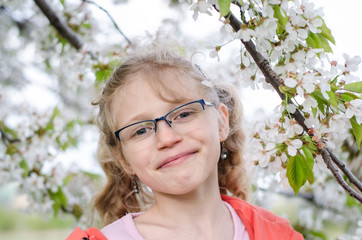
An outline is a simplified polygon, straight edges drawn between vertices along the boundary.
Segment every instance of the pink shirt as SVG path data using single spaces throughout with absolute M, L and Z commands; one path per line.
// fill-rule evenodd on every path
M 126 215 L 118 220 L 108 225 L 100 231 L 106 236 L 108 240 L 145 240 L 139 232 L 137 228 L 133 219 L 138 216 L 142 214 L 142 212 L 138 213 L 130 213 Z M 249 236 L 242 221 L 235 211 L 228 203 L 224 202 L 228 208 L 231 214 L 234 226 L 234 235 L 233 240 L 250 240 Z

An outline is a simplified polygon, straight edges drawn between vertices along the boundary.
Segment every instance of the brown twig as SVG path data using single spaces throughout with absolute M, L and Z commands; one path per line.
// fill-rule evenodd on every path
M 114 26 L 117 30 L 125 39 L 129 45 L 132 45 L 131 41 L 128 38 L 119 27 L 112 16 L 110 15 L 108 11 L 93 1 L 89 0 L 83 0 L 83 2 L 84 2 L 95 5 L 97 7 L 101 10 L 106 13 L 106 14 L 110 19 L 112 22 Z
M 247 50 L 252 57 L 259 68 L 262 72 L 265 77 L 266 81 L 267 82 L 272 85 L 282 100 L 285 98 L 284 94 L 280 91 L 279 87 L 284 85 L 284 80 L 274 72 L 270 65 L 269 61 L 262 56 L 256 49 L 255 44 L 251 41 L 245 41 L 241 40 Z M 241 22 L 230 12 L 227 17 L 230 21 L 230 24 L 236 32 L 240 30 Z M 304 131 L 308 132 L 308 127 L 304 124 L 305 118 L 298 109 L 292 115 L 302 127 L 303 127 Z
M 13 138 L 13 139 L 8 136 L 3 129 L 0 128 L 0 132 L 1 138 L 5 145 L 7 145 L 6 142 L 11 143 L 9 144 L 13 143 L 20 142 L 20 140 L 16 138 Z
M 352 184 L 353 184 L 358 188 L 361 193 L 362 191 L 362 184 L 352 172 L 347 168 L 346 164 L 341 161 L 333 152 L 330 148 L 326 148 L 332 160 L 338 167 L 346 176 Z
M 353 197 L 357 200 L 362 203 L 362 196 L 356 192 L 345 182 L 332 162 L 336 163 L 338 167 L 345 175 L 349 181 L 353 184 L 361 191 L 362 184 L 343 163 L 334 153 L 330 149 L 326 148 L 319 149 L 328 168 L 336 179 L 339 184 Z M 244 45 L 246 49 L 252 57 L 259 68 L 262 72 L 267 82 L 272 85 L 281 98 L 284 99 L 284 94 L 280 91 L 279 87 L 284 85 L 284 80 L 275 73 L 271 67 L 269 61 L 262 56 L 256 49 L 254 44 L 251 40 L 247 41 L 240 40 Z M 305 132 L 309 133 L 309 128 L 305 124 L 305 119 L 301 112 L 298 109 L 292 116 L 303 128 Z M 231 12 L 224 18 L 229 19 L 230 24 L 235 32 L 239 31 L 241 27 L 241 23 Z
M 327 167 L 332 173 L 336 179 L 339 184 L 346 190 L 349 195 L 357 200 L 361 203 L 362 203 L 362 196 L 360 195 L 355 191 L 344 181 L 342 177 L 339 173 L 338 169 L 336 168 L 332 162 L 332 157 L 331 159 L 329 152 L 325 149 L 323 148 L 319 150 Z
M 44 0 L 34 0 L 34 1 L 48 19 L 50 22 L 57 30 L 61 36 L 68 40 L 68 41 L 72 46 L 78 50 L 82 48 L 84 44 L 80 37 L 66 24 L 66 22 L 61 19 L 52 9 L 49 5 L 49 2 L 48 2 Z

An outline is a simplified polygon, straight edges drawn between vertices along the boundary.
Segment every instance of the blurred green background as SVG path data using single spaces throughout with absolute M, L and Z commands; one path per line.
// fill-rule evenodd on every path
M 25 197 L 15 197 L 16 186 L 8 186 L 0 188 L 0 240 L 38 240 L 42 239 L 63 240 L 70 234 L 76 224 L 74 219 L 70 216 L 59 216 L 55 217 L 51 215 L 47 216 L 48 215 L 31 214 L 23 210 L 26 204 L 26 200 Z

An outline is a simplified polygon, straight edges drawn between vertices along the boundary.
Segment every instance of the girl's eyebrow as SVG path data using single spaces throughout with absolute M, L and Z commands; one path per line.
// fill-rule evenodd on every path
M 124 124 L 121 124 L 121 128 L 137 122 L 147 120 L 151 120 L 152 118 L 147 116 L 149 115 L 146 113 L 139 113 L 135 115 L 130 117 L 127 121 L 126 120 Z
M 170 104 L 167 111 L 166 109 L 165 112 L 157 114 L 155 114 L 152 118 L 151 115 L 153 115 L 149 112 L 147 112 L 139 113 L 135 115 L 130 117 L 131 118 L 127 120 L 125 124 L 121 124 L 121 128 L 137 122 L 146 120 L 150 120 L 163 116 L 176 108 L 192 100 L 188 99 L 184 99 L 183 101 L 175 103 L 168 103 Z

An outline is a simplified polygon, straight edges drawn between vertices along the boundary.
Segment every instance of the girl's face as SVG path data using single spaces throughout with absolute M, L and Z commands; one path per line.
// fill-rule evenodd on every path
M 151 132 L 150 140 L 145 144 L 141 142 L 121 142 L 122 148 L 122 156 L 121 163 L 128 173 L 137 175 L 142 182 L 152 189 L 153 193 L 184 194 L 205 186 L 217 183 L 217 164 L 220 154 L 220 142 L 224 141 L 228 134 L 228 117 L 226 107 L 221 103 L 218 107 L 207 106 L 197 116 L 190 129 L 180 131 L 176 128 L 171 127 L 163 120 L 157 121 L 157 132 Z M 170 72 L 164 72 L 163 77 L 171 80 L 172 88 L 184 94 L 184 101 L 175 103 L 161 99 L 149 84 L 145 75 L 137 74 L 124 86 L 115 93 L 111 107 L 116 119 L 116 128 L 120 129 L 135 122 L 157 118 L 186 103 L 204 98 L 199 91 L 198 81 L 185 76 L 179 77 Z M 166 95 L 167 100 L 172 97 Z M 142 129 L 139 134 L 145 133 Z

